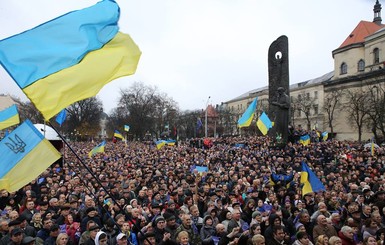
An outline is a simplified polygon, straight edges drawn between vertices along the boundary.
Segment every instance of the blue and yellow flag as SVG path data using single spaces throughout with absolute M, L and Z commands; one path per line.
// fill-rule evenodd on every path
M 106 143 L 106 141 L 104 141 L 102 142 L 91 150 L 88 155 L 89 155 L 90 158 L 97 153 L 101 153 L 104 152 L 105 147 Z
M 88 8 L 68 13 L 38 26 L 32 29 L 0 41 L 0 63 L 43 115 L 45 119 L 49 119 L 74 102 L 95 96 L 104 85 L 117 78 L 135 73 L 141 53 L 138 47 L 129 36 L 118 32 L 119 8 L 115 1 L 104 0 Z
M 155 142 L 156 144 L 157 149 L 161 149 L 162 147 L 166 145 L 166 141 L 164 140 L 159 140 Z
M 258 97 L 256 97 L 252 103 L 249 106 L 238 121 L 238 126 L 239 128 L 246 127 L 250 126 L 252 120 L 254 116 L 257 104 L 257 101 Z
M 66 118 L 67 112 L 66 114 L 66 109 L 63 109 L 57 116 L 55 120 L 56 120 L 57 124 L 58 123 L 61 127 Z
M 124 131 L 128 132 L 130 128 L 130 126 L 128 125 L 124 125 Z
M 114 137 L 119 138 L 123 140 L 124 138 L 124 136 L 117 130 L 115 130 L 114 135 Z
M 310 144 L 310 137 L 307 133 L 306 135 L 300 136 L 300 140 L 299 140 L 301 144 L 305 146 L 309 144 Z
M 174 146 L 176 142 L 176 140 L 173 140 L 169 139 L 171 140 L 166 140 L 166 145 L 170 146 Z
M 308 166 L 306 163 L 302 162 L 302 168 L 300 182 L 302 185 L 302 195 L 304 195 L 308 193 L 321 191 L 325 191 L 325 188 L 321 181 L 318 178 L 312 171 Z
M 61 157 L 60 153 L 55 148 L 34 126 L 28 119 L 0 142 L 0 190 L 5 189 L 9 192 L 13 192 L 18 190 L 31 181 L 48 168 L 53 163 Z
M 259 130 L 260 130 L 263 135 L 265 135 L 267 134 L 269 129 L 273 126 L 271 121 L 264 111 L 259 118 L 257 122 L 257 126 Z
M 20 123 L 19 115 L 17 109 L 16 105 L 13 105 L 1 111 L 0 112 L 0 130 L 4 129 L 6 128 Z
M 328 137 L 328 132 L 324 131 L 326 132 L 324 132 L 321 134 L 322 138 L 323 141 L 327 141 Z

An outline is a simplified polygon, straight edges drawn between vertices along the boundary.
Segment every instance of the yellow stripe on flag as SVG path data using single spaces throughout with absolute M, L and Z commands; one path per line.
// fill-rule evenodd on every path
M 29 86 L 23 89 L 24 92 L 43 115 L 46 120 L 51 118 L 65 108 L 73 103 L 96 95 L 104 85 L 117 78 L 135 73 L 141 52 L 129 35 L 121 33 L 118 33 L 113 39 L 100 49 L 91 52 L 86 55 L 80 63 L 71 67 L 62 70 L 37 81 Z

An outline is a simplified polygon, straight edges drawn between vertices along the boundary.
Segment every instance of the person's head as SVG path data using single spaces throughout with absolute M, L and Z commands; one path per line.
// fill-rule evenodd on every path
M 301 211 L 299 214 L 299 222 L 303 223 L 301 224 L 306 224 L 310 222 L 310 216 L 308 212 L 306 211 Z
M 160 230 L 164 230 L 166 226 L 166 222 L 164 218 L 165 217 L 159 216 L 155 219 L 154 224 L 155 222 L 155 227 Z
M 341 237 L 340 239 L 338 236 L 333 236 L 329 238 L 329 245 L 341 245 L 342 243 Z
M 224 234 L 226 233 L 226 229 L 225 225 L 224 225 L 220 223 L 216 225 L 216 232 L 219 234 Z
M 90 226 L 88 230 L 89 232 L 90 237 L 95 240 L 97 234 L 100 230 L 100 227 L 95 223 L 91 226 Z
M 308 236 L 306 232 L 297 232 L 296 237 L 297 240 L 301 242 L 301 244 L 305 245 L 309 245 L 310 243 L 309 237 Z
M 278 241 L 278 242 L 282 242 L 284 240 L 285 236 L 285 234 L 283 226 L 279 225 L 275 225 L 274 227 L 273 225 L 273 235 L 274 239 Z
M 155 244 L 156 240 L 155 239 L 155 234 L 150 232 L 151 233 L 147 232 L 144 237 L 143 244 L 144 245 L 150 245 Z
M 187 245 L 189 241 L 189 236 L 187 232 L 186 231 L 182 231 L 178 233 L 177 237 L 177 241 L 182 245 Z
M 182 223 L 184 227 L 190 227 L 192 223 L 191 216 L 188 214 L 183 214 L 182 217 Z
M 213 224 L 213 218 L 210 216 L 205 216 L 203 220 L 203 224 L 206 226 L 212 226 Z
M 55 224 L 53 224 L 50 229 L 50 235 L 51 237 L 55 237 L 56 238 L 59 234 L 60 232 L 59 225 Z
M 36 238 L 29 236 L 25 236 L 22 241 L 22 244 L 25 245 L 34 245 L 35 243 Z
M 10 237 L 11 241 L 15 244 L 21 244 L 23 237 L 23 233 L 22 229 L 18 228 L 14 228 L 11 232 Z
M 233 209 L 232 214 L 232 218 L 237 221 L 239 221 L 241 217 L 241 213 L 239 209 Z
M 9 217 L 10 221 L 16 220 L 19 216 L 18 212 L 14 210 L 9 213 Z
M 377 245 L 377 242 L 375 237 L 371 235 L 367 236 L 365 239 L 364 237 L 364 243 L 362 244 L 367 245 Z
M 329 244 L 329 240 L 328 242 L 329 238 L 325 235 L 322 235 L 318 236 L 318 237 L 316 241 L 316 245 L 327 245 Z
M 102 231 L 98 231 L 100 232 L 97 232 L 95 239 L 95 245 L 107 245 L 108 237 L 107 239 L 107 234 Z
M 342 234 L 346 237 L 351 240 L 353 240 L 353 234 L 354 236 L 353 229 L 351 227 L 347 226 L 343 226 L 341 229 Z
M 257 234 L 253 236 L 252 239 L 252 245 L 265 245 L 265 240 L 264 236 L 261 235 L 261 234 Z
M 326 226 L 327 224 L 327 220 L 325 216 L 323 215 L 319 215 L 317 218 L 317 224 L 322 226 Z
M 261 234 L 261 226 L 258 224 L 253 224 L 252 226 L 251 224 L 250 231 L 253 236 L 254 235 Z
M 50 217 L 46 216 L 44 218 L 43 216 L 42 222 L 43 224 L 43 228 L 49 230 L 53 224 L 53 223 Z
M 56 245 L 66 245 L 68 242 L 69 237 L 68 236 L 66 233 L 61 233 L 57 236 L 56 241 Z
M 117 245 L 126 245 L 127 243 L 127 238 L 126 234 L 122 233 L 118 234 L 117 238 L 116 236 Z

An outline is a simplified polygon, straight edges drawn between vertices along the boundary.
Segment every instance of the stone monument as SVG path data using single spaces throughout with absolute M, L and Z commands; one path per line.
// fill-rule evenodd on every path
M 269 110 L 268 115 L 274 123 L 273 128 L 269 130 L 269 136 L 273 138 L 278 144 L 285 145 L 288 140 L 288 130 L 290 115 L 290 101 L 289 78 L 289 66 L 288 43 L 288 39 L 285 35 L 281 36 L 270 45 L 268 55 L 269 88 Z

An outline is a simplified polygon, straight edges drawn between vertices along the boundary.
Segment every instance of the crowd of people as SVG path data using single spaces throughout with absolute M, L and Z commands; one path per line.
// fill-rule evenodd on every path
M 267 137 L 235 137 L 211 139 L 209 146 L 191 141 L 179 141 L 176 145 L 157 148 L 153 142 L 107 143 L 103 152 L 89 158 L 88 154 L 96 144 L 91 142 L 70 142 L 75 154 L 67 146 L 63 150 L 63 159 L 56 163 L 19 191 L 12 193 L 2 190 L 0 194 L 0 245 L 36 244 L 41 245 L 70 245 L 177 244 L 191 245 L 206 244 L 294 244 L 298 245 L 325 244 L 385 244 L 385 146 L 376 147 L 374 154 L 358 142 L 330 140 L 323 142 L 315 142 L 305 146 L 298 143 L 289 143 L 284 147 L 278 147 Z M 325 187 L 325 191 L 302 194 L 301 176 L 302 161 L 308 165 Z

